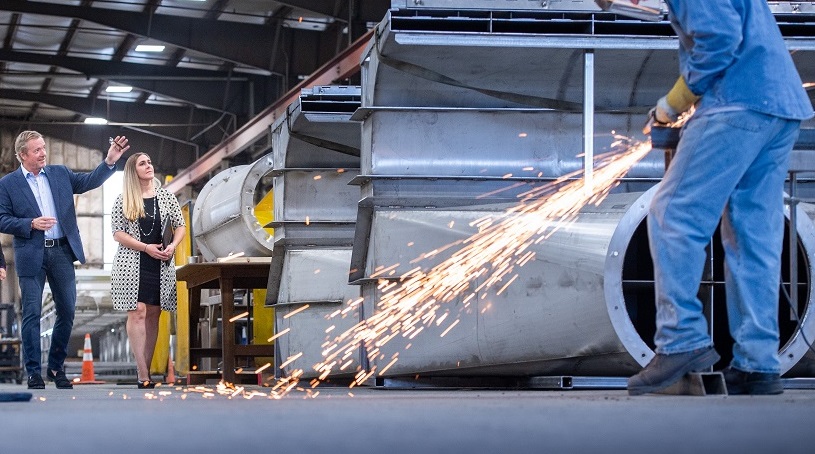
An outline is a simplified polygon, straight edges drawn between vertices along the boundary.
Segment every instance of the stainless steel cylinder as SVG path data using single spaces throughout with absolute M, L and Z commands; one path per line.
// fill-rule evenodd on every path
M 655 188 L 643 193 L 612 194 L 599 205 L 585 207 L 576 219 L 534 247 L 535 259 L 516 269 L 518 277 L 500 293 L 496 287 L 480 289 L 466 306 L 466 293 L 440 307 L 437 316 L 448 313 L 447 320 L 459 320 L 455 327 L 441 337 L 449 323 L 427 325 L 419 336 L 397 336 L 382 347 L 371 364 L 383 368 L 397 352 L 400 359 L 387 370 L 386 376 L 425 375 L 453 376 L 474 375 L 570 375 L 625 376 L 636 372 L 653 357 L 654 307 L 653 274 L 644 220 Z M 380 210 L 372 214 L 370 241 L 362 283 L 366 314 L 376 313 L 384 295 L 373 271 L 394 265 L 394 276 L 399 276 L 417 265 L 428 271 L 449 257 L 452 250 L 427 260 L 414 261 L 419 255 L 469 237 L 475 231 L 470 222 L 500 212 L 506 204 L 465 210 Z M 815 236 L 812 220 L 802 210 L 798 219 L 799 261 L 802 265 L 798 312 L 808 339 L 815 337 L 813 322 L 812 268 Z M 717 269 L 723 265 L 722 257 L 716 247 L 718 237 L 713 238 L 712 258 L 714 273 L 701 286 L 711 296 L 706 302 L 714 313 L 711 331 L 724 366 L 730 358 L 730 339 L 724 307 L 723 282 Z M 808 353 L 785 302 L 780 304 L 782 372 L 787 372 Z M 470 282 L 471 289 L 479 287 L 484 277 Z M 790 274 L 782 275 L 788 285 Z
M 208 182 L 197 198 L 193 212 L 192 223 L 194 238 L 201 255 L 208 261 L 238 253 L 242 253 L 247 256 L 271 256 L 273 238 L 258 221 L 254 214 L 255 204 L 271 189 L 264 186 L 264 178 L 273 168 L 272 155 L 266 155 L 253 164 L 233 167 L 221 172 Z

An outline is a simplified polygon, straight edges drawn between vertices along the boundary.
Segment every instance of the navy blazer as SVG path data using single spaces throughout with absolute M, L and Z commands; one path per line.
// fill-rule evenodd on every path
M 42 216 L 33 193 L 22 171 L 21 167 L 0 179 L 0 232 L 13 235 L 13 243 L 17 276 L 33 276 L 40 272 L 43 263 L 45 231 L 31 229 L 32 219 Z M 116 171 L 103 162 L 91 172 L 77 173 L 62 165 L 46 165 L 45 170 L 54 199 L 57 221 L 65 234 L 75 258 L 82 263 L 86 262 L 76 216 L 73 196 L 101 186 Z

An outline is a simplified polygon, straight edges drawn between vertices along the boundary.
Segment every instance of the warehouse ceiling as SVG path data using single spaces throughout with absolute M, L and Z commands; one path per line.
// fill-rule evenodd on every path
M 40 0 L 3 0 L 0 5 L 0 129 L 15 132 L 33 128 L 48 136 L 92 148 L 107 149 L 108 136 L 127 135 L 134 150 L 149 152 L 159 173 L 174 174 L 187 167 L 242 126 L 380 21 L 388 8 L 391 0 Z M 254 149 L 232 157 L 237 163 L 251 162 Z M 156 52 L 144 51 L 142 45 L 159 46 Z M 99 119 L 107 124 L 87 124 L 88 119 Z M 336 82 L 358 84 L 358 79 Z

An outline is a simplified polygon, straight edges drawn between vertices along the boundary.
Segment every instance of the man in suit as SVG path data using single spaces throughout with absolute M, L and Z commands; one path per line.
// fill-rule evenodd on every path
M 115 171 L 115 163 L 129 147 L 125 136 L 117 136 L 111 144 L 105 159 L 96 169 L 88 173 L 76 173 L 62 165 L 46 165 L 45 141 L 40 133 L 33 131 L 23 131 L 15 140 L 15 152 L 21 167 L 0 179 L 0 232 L 14 235 L 13 241 L 16 269 L 21 290 L 23 320 L 21 334 L 29 389 L 41 389 L 45 387 L 41 373 L 40 323 L 42 308 L 42 296 L 46 278 L 51 288 L 56 312 L 56 320 L 52 334 L 47 367 L 47 376 L 59 389 L 71 389 L 72 385 L 65 375 L 64 366 L 75 313 L 76 293 L 74 261 L 86 262 L 76 218 L 73 196 L 101 186 Z

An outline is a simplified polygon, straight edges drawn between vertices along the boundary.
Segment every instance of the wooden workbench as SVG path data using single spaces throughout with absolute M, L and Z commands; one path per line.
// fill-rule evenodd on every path
M 237 357 L 274 357 L 274 345 L 241 345 L 235 343 L 235 324 L 229 321 L 235 314 L 234 289 L 266 289 L 270 267 L 270 260 L 240 259 L 240 261 L 203 263 L 196 263 L 185 265 L 176 270 L 177 281 L 186 281 L 189 292 L 189 354 L 191 367 L 203 357 L 220 357 L 223 363 L 222 370 L 222 379 L 227 382 L 236 383 L 236 373 L 235 369 Z M 197 332 L 201 302 L 201 289 L 220 289 L 222 309 L 222 336 L 221 348 L 203 348 Z M 197 384 L 195 379 L 189 379 L 195 375 L 192 371 L 188 377 L 188 384 Z

